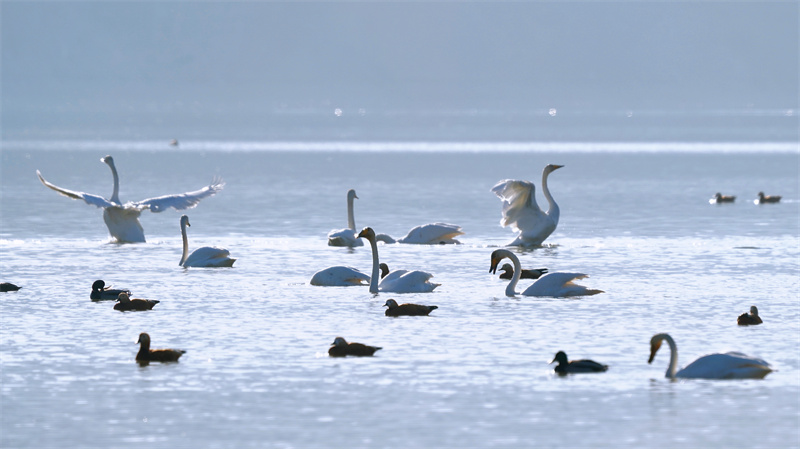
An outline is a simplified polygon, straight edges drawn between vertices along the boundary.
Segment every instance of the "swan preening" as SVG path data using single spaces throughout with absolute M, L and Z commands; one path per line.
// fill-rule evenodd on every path
M 379 260 L 377 244 L 374 229 L 367 227 L 362 230 L 357 237 L 361 238 L 365 238 L 369 241 L 372 251 L 373 265 L 371 274 L 369 291 L 372 293 L 385 292 L 403 293 L 430 292 L 441 284 L 431 283 L 430 279 L 434 276 L 430 273 L 419 271 L 394 270 L 379 281 L 380 264 Z
M 180 224 L 183 243 L 183 250 L 179 265 L 185 267 L 231 267 L 236 259 L 230 258 L 230 253 L 227 249 L 215 247 L 202 247 L 195 250 L 190 254 L 188 248 L 188 240 L 186 227 L 191 226 L 187 215 L 183 215 L 180 220 Z
M 588 277 L 588 275 L 581 273 L 569 273 L 556 272 L 545 274 L 520 294 L 524 296 L 557 297 L 586 296 L 604 292 L 602 290 L 592 289 L 579 285 L 573 283 L 574 280 Z M 490 272 L 495 273 L 498 265 L 501 260 L 505 258 L 510 258 L 514 266 L 514 274 L 506 289 L 506 296 L 514 296 L 517 294 L 515 290 L 517 284 L 520 278 L 521 266 L 519 259 L 515 254 L 508 250 L 502 249 L 497 249 L 491 255 L 491 261 Z
M 558 362 L 558 365 L 554 369 L 555 372 L 561 374 L 578 373 L 601 372 L 607 371 L 608 366 L 588 359 L 569 361 L 565 352 L 559 351 L 550 363 Z
M 150 349 L 150 336 L 146 333 L 141 333 L 137 342 L 140 344 L 140 349 L 136 356 L 136 361 L 143 365 L 147 365 L 150 361 L 157 362 L 177 362 L 178 360 L 186 351 L 182 350 L 168 349 Z
M 328 351 L 329 356 L 333 357 L 358 356 L 371 356 L 378 350 L 383 349 L 380 347 L 370 346 L 354 342 L 349 344 L 343 337 L 336 337 Z
M 736 196 L 728 195 L 722 195 L 722 194 L 718 192 L 713 198 L 708 201 L 712 204 L 731 203 L 735 202 Z
M 388 299 L 383 306 L 387 307 L 385 315 L 390 317 L 407 316 L 428 316 L 433 310 L 438 309 L 438 306 L 433 305 L 433 306 L 422 305 L 407 303 L 400 305 L 393 299 Z
M 751 306 L 749 314 L 747 313 L 741 314 L 737 319 L 737 325 L 753 325 L 762 324 L 762 320 L 759 315 L 758 310 L 756 306 Z
M 150 310 L 161 301 L 157 300 L 139 299 L 131 299 L 127 293 L 124 292 L 119 294 L 118 301 L 114 306 L 114 310 L 125 311 L 143 311 Z
M 83 200 L 88 204 L 103 208 L 103 217 L 112 238 L 119 243 L 138 243 L 145 242 L 144 231 L 138 219 L 142 211 L 148 209 L 153 212 L 161 212 L 171 207 L 177 210 L 188 209 L 196 206 L 200 200 L 215 194 L 223 188 L 224 184 L 221 179 L 214 179 L 211 184 L 199 190 L 180 194 L 168 195 L 122 204 L 119 198 L 119 178 L 112 156 L 106 156 L 100 160 L 111 168 L 113 179 L 113 190 L 110 200 L 97 195 L 60 188 L 46 181 L 37 169 L 37 175 L 42 183 L 49 188 L 65 196 L 75 199 Z
M 782 197 L 778 195 L 766 195 L 762 192 L 758 192 L 758 197 L 754 202 L 755 204 L 776 203 L 780 201 Z
M 95 301 L 104 300 L 117 300 L 120 294 L 124 293 L 130 296 L 131 291 L 127 289 L 113 289 L 110 287 L 105 287 L 105 282 L 102 280 L 96 280 L 92 285 L 92 289 L 90 295 L 90 299 Z
M 648 363 L 652 362 L 663 341 L 666 340 L 670 348 L 670 362 L 664 377 L 672 378 L 733 379 L 759 379 L 764 377 L 772 371 L 769 364 L 763 360 L 748 356 L 739 352 L 718 353 L 702 356 L 681 370 L 678 370 L 678 358 L 677 347 L 672 337 L 665 333 L 661 333 L 653 336 L 650 343 L 651 347 Z
M 519 233 L 516 239 L 507 246 L 539 246 L 555 230 L 559 220 L 560 211 L 549 190 L 547 180 L 550 173 L 564 166 L 551 164 L 544 168 L 542 176 L 542 191 L 549 204 L 548 212 L 543 212 L 539 207 L 535 198 L 535 187 L 532 182 L 520 180 L 502 180 L 491 189 L 503 202 L 502 217 L 500 223 L 502 227 L 510 226 Z

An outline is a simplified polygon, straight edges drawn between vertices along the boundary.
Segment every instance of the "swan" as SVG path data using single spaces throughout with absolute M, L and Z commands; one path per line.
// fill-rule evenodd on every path
M 119 294 L 118 301 L 114 306 L 114 310 L 125 311 L 143 311 L 150 310 L 161 301 L 157 300 L 139 299 L 131 299 L 127 293 L 124 292 Z
M 502 227 L 510 226 L 519 233 L 516 239 L 506 246 L 540 246 L 545 239 L 555 230 L 559 220 L 560 210 L 550 193 L 547 182 L 548 177 L 550 173 L 565 166 L 550 164 L 544 168 L 542 176 L 542 190 L 550 208 L 545 214 L 539 207 L 535 198 L 535 185 L 528 181 L 507 179 L 499 182 L 491 190 L 503 201 L 502 218 L 500 222 Z
M 548 272 L 548 268 L 541 268 L 537 269 L 521 269 L 521 279 L 538 279 L 544 274 Z M 511 264 L 506 263 L 499 269 L 504 272 L 499 275 L 499 279 L 512 279 L 514 270 Z
M 177 210 L 193 208 L 203 199 L 214 195 L 224 187 L 224 182 L 220 179 L 214 179 L 211 184 L 199 190 L 180 194 L 168 195 L 122 204 L 119 198 L 119 178 L 112 156 L 105 156 L 100 160 L 109 166 L 112 172 L 113 180 L 113 190 L 110 200 L 97 195 L 60 188 L 46 181 L 37 169 L 37 175 L 40 181 L 47 187 L 67 197 L 83 200 L 88 204 L 103 208 L 103 217 L 109 232 L 114 241 L 121 243 L 145 243 L 144 231 L 138 219 L 142 211 L 148 209 L 153 212 L 161 212 L 171 207 Z
M 354 342 L 349 344 L 343 337 L 336 337 L 328 351 L 329 356 L 334 357 L 344 357 L 348 355 L 355 356 L 371 356 L 378 350 L 382 349 L 382 347 L 370 346 Z
M 755 204 L 776 203 L 780 201 L 782 197 L 778 195 L 772 195 L 768 196 L 766 195 L 762 192 L 758 192 L 758 197 L 754 202 Z
M 664 376 L 672 379 L 677 378 L 728 379 L 743 379 L 747 378 L 758 379 L 762 378 L 772 371 L 769 364 L 763 360 L 752 357 L 736 352 L 730 352 L 723 354 L 718 353 L 702 356 L 681 370 L 678 370 L 678 356 L 676 344 L 670 335 L 664 333 L 653 335 L 650 343 L 651 347 L 648 364 L 652 362 L 663 340 L 667 341 L 671 352 L 669 365 Z
M 121 293 L 131 294 L 130 290 L 126 289 L 111 289 L 111 287 L 105 287 L 105 282 L 102 280 L 96 280 L 92 285 L 92 289 L 90 294 L 90 298 L 94 301 L 105 300 L 117 300 Z
M 150 349 L 150 336 L 146 333 L 141 333 L 137 342 L 140 344 L 140 349 L 136 356 L 136 361 L 143 365 L 147 365 L 150 361 L 163 362 L 177 362 L 180 357 L 186 352 L 185 350 L 165 349 L 158 349 L 156 350 Z
M 310 284 L 316 286 L 349 286 L 368 285 L 370 281 L 370 277 L 359 270 L 351 267 L 339 266 L 334 266 L 317 272 L 313 275 Z M 380 276 L 382 280 L 389 272 L 389 267 L 384 263 L 380 263 Z
M 397 243 L 414 244 L 459 244 L 460 242 L 454 238 L 464 234 L 460 226 L 444 223 L 431 223 L 412 228 L 405 237 L 397 239 Z
M 347 209 L 348 227 L 344 229 L 330 231 L 328 235 L 328 246 L 337 246 L 352 247 L 363 246 L 363 241 L 357 238 L 354 216 L 354 199 L 358 199 L 354 188 L 347 191 Z
M 236 259 L 230 258 L 230 253 L 227 249 L 215 247 L 202 247 L 195 250 L 189 256 L 188 247 L 188 241 L 186 227 L 191 226 L 187 215 L 183 215 L 180 220 L 180 224 L 183 242 L 183 251 L 179 266 L 188 267 L 231 267 Z
M 598 372 L 604 372 L 608 370 L 608 365 L 601 364 L 592 360 L 585 359 L 569 361 L 565 352 L 559 351 L 550 363 L 558 362 L 558 365 L 554 369 L 555 372 L 559 374 L 579 373 Z
M 731 203 L 735 202 L 736 196 L 733 196 L 723 195 L 719 192 L 714 195 L 715 196 L 708 201 L 712 204 Z
M 438 306 L 433 305 L 433 306 L 422 305 L 407 303 L 400 305 L 393 299 L 388 299 L 383 306 L 387 307 L 385 315 L 390 317 L 407 316 L 428 316 L 433 310 L 438 309 Z
M 753 325 L 762 324 L 763 322 L 759 315 L 758 310 L 756 306 L 751 306 L 749 314 L 747 313 L 741 314 L 737 319 L 737 325 Z
M 573 280 L 586 278 L 588 275 L 581 273 L 570 273 L 557 272 L 545 274 L 520 294 L 524 296 L 557 297 L 585 296 L 603 293 L 603 290 L 589 289 L 581 285 L 573 284 Z M 491 256 L 491 261 L 490 272 L 495 274 L 498 263 L 504 258 L 510 258 L 514 266 L 514 274 L 506 289 L 506 296 L 516 296 L 515 288 L 520 278 L 521 265 L 517 256 L 510 251 L 503 249 L 498 249 L 493 252 Z
M 429 281 L 434 276 L 430 273 L 419 271 L 397 270 L 389 272 L 381 281 L 379 286 L 379 274 L 380 266 L 377 245 L 374 230 L 369 227 L 365 227 L 358 235 L 359 238 L 365 238 L 369 241 L 372 251 L 373 264 L 369 289 L 370 293 L 386 292 L 403 293 L 430 292 L 440 285 Z

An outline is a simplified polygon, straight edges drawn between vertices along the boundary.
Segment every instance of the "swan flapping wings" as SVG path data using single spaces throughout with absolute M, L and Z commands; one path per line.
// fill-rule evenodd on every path
M 545 213 L 539 208 L 535 198 L 535 188 L 534 184 L 528 181 L 506 179 L 498 183 L 491 190 L 503 201 L 502 212 L 502 217 L 500 221 L 501 226 L 506 227 L 511 226 L 514 231 L 522 232 L 535 226 L 547 217 Z
M 204 198 L 215 195 L 224 187 L 225 183 L 219 178 L 214 178 L 211 184 L 201 189 L 192 192 L 188 192 L 180 194 L 167 195 L 143 200 L 138 202 L 129 202 L 124 206 L 134 208 L 138 210 L 144 210 L 148 209 L 152 212 L 161 212 L 171 207 L 177 210 L 189 209 L 195 207 Z
M 38 169 L 37 171 L 37 175 L 40 181 L 47 187 L 59 193 L 60 194 L 70 198 L 85 201 L 87 204 L 96 206 L 101 208 L 112 207 L 117 207 L 121 206 L 112 202 L 100 196 L 82 192 L 74 191 L 59 187 L 45 180 Z

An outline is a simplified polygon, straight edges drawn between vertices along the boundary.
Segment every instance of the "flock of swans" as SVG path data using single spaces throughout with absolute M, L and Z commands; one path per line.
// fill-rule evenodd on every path
M 407 244 L 454 244 L 463 232 L 460 226 L 443 223 L 431 223 L 412 228 L 405 237 L 396 239 L 367 227 L 357 232 L 354 217 L 354 200 L 358 198 L 355 189 L 347 192 L 348 228 L 330 231 L 327 242 L 331 246 L 359 247 L 368 242 L 372 252 L 372 268 L 370 276 L 348 266 L 333 266 L 313 274 L 310 284 L 316 286 L 368 286 L 370 292 L 413 293 L 431 292 L 441 284 L 431 282 L 433 274 L 417 270 L 391 269 L 380 261 L 377 242 Z M 209 185 L 197 191 L 158 197 L 122 204 L 119 198 L 119 178 L 112 156 L 100 159 L 111 168 L 114 183 L 111 198 L 60 188 L 46 181 L 37 169 L 37 175 L 44 185 L 67 197 L 84 200 L 88 204 L 103 208 L 103 217 L 112 238 L 118 243 L 145 242 L 144 233 L 138 218 L 143 209 L 160 212 L 170 207 L 179 210 L 195 207 L 204 198 L 215 195 L 225 184 L 220 180 L 215 180 Z M 542 211 L 536 202 L 534 184 L 528 181 L 507 179 L 499 182 L 490 190 L 502 200 L 501 226 L 511 227 L 518 235 L 508 246 L 536 247 L 541 245 L 554 231 L 558 224 L 560 211 L 547 185 L 548 175 L 564 166 L 551 164 L 544 168 L 541 181 L 542 191 L 548 203 L 548 211 Z M 506 296 L 570 297 L 595 295 L 604 292 L 578 285 L 574 281 L 586 278 L 587 274 L 575 272 L 550 272 L 545 268 L 523 271 L 519 257 L 507 249 L 496 249 L 490 256 L 490 272 L 495 274 L 501 260 L 510 259 L 514 267 L 504 264 L 501 277 L 510 279 L 505 291 Z M 670 361 L 666 373 L 667 378 L 704 378 L 709 379 L 764 378 L 771 370 L 770 365 L 763 360 L 738 353 L 712 354 L 701 357 L 682 369 L 678 369 L 677 345 L 669 335 L 661 333 L 651 338 L 650 364 L 664 340 L 670 346 Z M 214 247 L 203 247 L 189 253 L 187 233 L 188 217 L 184 214 L 180 220 L 183 250 L 179 265 L 183 267 L 231 267 L 235 261 L 228 250 Z M 131 299 L 129 290 L 107 288 L 101 279 L 92 284 L 91 300 L 118 300 L 114 309 L 124 311 L 150 310 L 160 301 Z M 139 363 L 176 361 L 185 351 L 168 349 L 151 350 L 149 334 L 143 333 L 139 336 L 140 350 L 136 357 Z M 560 350 L 551 363 L 559 362 L 555 370 L 559 374 L 606 371 L 608 366 L 589 360 L 568 361 L 566 354 Z M 382 348 L 358 343 L 348 343 L 343 337 L 337 337 L 328 351 L 330 356 L 370 356 Z M 398 304 L 393 298 L 385 302 L 387 316 L 413 315 L 425 316 L 439 307 L 414 304 Z M 749 325 L 762 323 L 754 305 L 750 314 L 739 316 L 738 324 Z M 521 292 L 515 290 L 521 278 L 536 280 Z M 778 202 L 781 197 L 769 197 L 760 192 L 758 203 Z M 736 197 L 727 197 L 718 193 L 712 200 L 716 202 L 732 202 Z

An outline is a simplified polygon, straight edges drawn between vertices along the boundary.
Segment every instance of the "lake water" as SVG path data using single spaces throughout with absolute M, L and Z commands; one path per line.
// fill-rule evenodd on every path
M 339 143 L 184 141 L 177 150 L 160 141 L 4 141 L 0 187 L 0 280 L 24 286 L 19 292 L 0 294 L 0 421 L 0 446 L 17 448 L 508 447 L 799 447 L 800 438 L 800 154 L 795 143 L 694 144 Z M 561 209 L 561 221 L 542 249 L 516 250 L 524 267 L 588 273 L 583 284 L 606 293 L 574 300 L 504 296 L 505 282 L 488 273 L 491 252 L 514 239 L 513 231 L 499 226 L 501 202 L 488 190 L 502 178 L 529 179 L 539 187 L 542 169 L 548 162 L 566 165 L 549 177 L 550 188 Z M 228 183 L 223 191 L 190 211 L 189 246 L 223 245 L 238 259 L 232 269 L 185 269 L 178 266 L 181 250 L 178 211 L 141 214 L 147 244 L 110 244 L 100 209 L 58 195 L 38 183 L 36 169 L 57 186 L 109 197 L 112 177 L 100 157 L 113 154 L 121 179 L 123 202 L 198 189 L 219 175 Z M 399 238 L 416 225 L 438 221 L 462 225 L 461 246 L 380 245 L 380 256 L 390 267 L 430 271 L 441 286 L 431 293 L 370 295 L 366 287 L 315 287 L 307 284 L 313 273 L 329 266 L 348 265 L 370 272 L 370 246 L 353 249 L 327 247 L 326 233 L 346 226 L 345 195 L 356 188 L 355 223 Z M 650 336 L 663 331 L 676 339 L 682 367 L 705 353 L 734 350 L 769 360 L 775 370 L 762 380 L 666 380 L 669 355 L 665 347 L 648 366 Z M 90 302 L 90 286 L 96 278 L 162 302 L 149 312 L 119 313 L 107 302 Z M 590 358 L 611 366 L 606 373 L 558 377 L 548 363 L 560 349 L 574 359 Z M 139 332 L 149 332 L 154 346 L 187 350 L 178 364 L 135 364 Z M 371 358 L 330 359 L 326 352 L 335 336 L 384 348 Z M 385 318 L 382 305 L 388 299 L 440 306 L 428 317 Z M 765 324 L 739 328 L 735 319 L 757 304 Z M 780 203 L 760 206 L 753 203 L 758 191 L 784 196 Z M 713 205 L 707 201 L 717 192 L 738 196 L 735 204 Z

